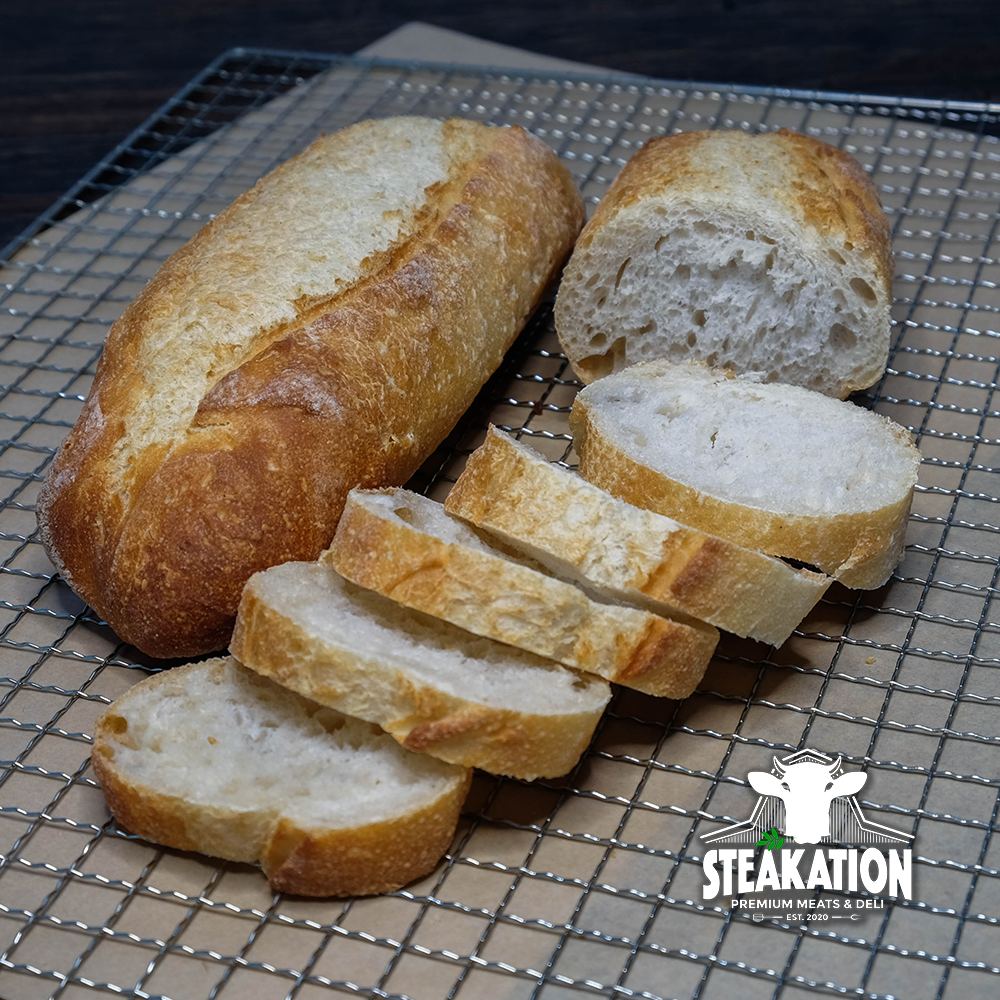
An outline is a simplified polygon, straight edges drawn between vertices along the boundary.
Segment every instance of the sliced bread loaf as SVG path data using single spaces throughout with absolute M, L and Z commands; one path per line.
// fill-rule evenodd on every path
M 689 695 L 705 671 L 718 640 L 718 632 L 706 623 L 678 623 L 633 606 L 607 604 L 592 599 L 577 587 L 514 560 L 489 547 L 471 528 L 448 516 L 440 504 L 402 489 L 352 490 L 334 540 L 322 558 L 350 580 L 404 604 L 474 632 L 646 692 L 675 698 Z
M 527 779 L 565 775 L 585 750 L 610 695 L 609 685 L 599 679 L 581 677 L 551 661 L 469 633 L 450 624 L 412 610 L 342 579 L 331 566 L 314 563 L 286 563 L 253 575 L 244 588 L 231 649 L 247 666 L 318 702 L 380 725 L 405 747 L 460 764 Z
M 795 386 L 762 383 L 749 376 L 737 377 L 691 362 L 675 364 L 661 360 L 640 364 L 589 386 L 576 397 L 570 420 L 583 476 L 615 496 L 751 548 L 815 565 L 850 587 L 870 589 L 885 583 L 899 559 L 921 456 L 906 429 L 871 411 Z
M 836 148 L 812 138 L 783 130 L 755 137 L 740 132 L 702 131 L 650 139 L 626 164 L 581 235 L 563 277 L 555 308 L 555 322 L 561 343 L 578 376 L 586 383 L 634 363 L 655 358 L 692 359 L 814 389 L 840 398 L 874 383 L 887 365 L 893 266 L 889 229 L 873 184 L 857 162 Z
M 253 673 L 229 656 L 191 664 L 146 678 L 118 699 L 97 721 L 91 762 L 115 819 L 129 830 L 156 843 L 240 862 L 260 862 L 271 885 L 277 890 L 312 896 L 361 895 L 392 891 L 432 870 L 451 842 L 472 772 L 424 755 L 409 753 L 376 727 L 325 708 Z
M 619 500 L 565 468 L 552 463 L 492 426 L 483 445 L 472 455 L 445 503 L 445 510 L 494 535 L 518 551 L 537 560 L 555 574 L 602 588 L 618 599 L 644 603 L 660 614 L 682 612 L 739 635 L 781 645 L 831 584 L 829 576 L 793 568 L 781 561 Z

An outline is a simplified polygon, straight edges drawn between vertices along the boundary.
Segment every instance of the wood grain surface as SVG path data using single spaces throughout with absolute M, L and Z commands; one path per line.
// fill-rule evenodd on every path
M 898 0 L 810 3 L 799 0 L 670 0 L 649 3 L 596 0 L 477 3 L 424 0 L 420 4 L 395 0 L 147 0 L 140 4 L 118 0 L 3 2 L 0 40 L 0 247 L 16 234 L 193 75 L 225 49 L 237 45 L 352 53 L 409 20 L 420 20 L 533 51 L 637 73 L 685 79 L 972 100 L 1000 99 L 1000 5 L 994 0 Z

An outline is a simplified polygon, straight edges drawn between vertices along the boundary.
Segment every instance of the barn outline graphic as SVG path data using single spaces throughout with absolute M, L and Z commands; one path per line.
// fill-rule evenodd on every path
M 869 820 L 864 814 L 855 795 L 836 797 L 830 803 L 830 835 L 822 837 L 820 844 L 901 844 L 908 847 L 915 835 Z M 755 845 L 772 828 L 783 832 L 785 828 L 785 806 L 783 801 L 773 796 L 761 794 L 748 819 L 702 835 L 700 839 L 708 843 L 724 842 Z M 781 767 L 786 768 L 802 762 L 818 763 L 830 768 L 836 759 L 813 749 L 806 748 L 780 759 Z M 838 778 L 843 772 L 842 765 L 833 775 Z M 771 772 L 777 776 L 778 772 L 772 765 Z

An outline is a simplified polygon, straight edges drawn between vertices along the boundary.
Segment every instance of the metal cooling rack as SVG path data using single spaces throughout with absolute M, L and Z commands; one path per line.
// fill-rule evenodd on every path
M 342 994 L 388 998 L 783 998 L 836 994 L 873 998 L 987 998 L 1000 993 L 1000 845 L 992 839 L 1000 803 L 1000 562 L 998 357 L 1000 344 L 1000 155 L 995 107 L 384 62 L 293 53 L 235 50 L 221 57 L 90 173 L 6 251 L 0 282 L 0 485 L 0 658 L 0 851 L 0 994 L 9 1000 L 38 997 L 305 998 Z M 410 112 L 521 124 L 553 145 L 574 173 L 591 209 L 635 147 L 652 135 L 705 127 L 764 131 L 785 125 L 841 145 L 871 171 L 891 220 L 897 263 L 893 359 L 867 402 L 913 429 L 925 456 L 902 563 L 888 586 L 873 594 L 834 589 L 781 649 L 727 639 L 697 694 L 679 704 L 618 690 L 584 761 L 562 781 L 529 784 L 479 775 L 452 851 L 430 877 L 388 897 L 348 901 L 309 901 L 272 894 L 257 870 L 158 848 L 123 833 L 110 819 L 88 764 L 91 724 L 106 704 L 155 665 L 122 643 L 53 575 L 36 536 L 32 503 L 48 462 L 81 408 L 107 328 L 162 260 L 241 190 L 319 133 L 367 117 Z M 808 746 L 840 755 L 869 774 L 862 804 L 870 818 L 915 832 L 915 897 L 849 926 L 762 924 L 701 903 L 700 834 L 749 815 L 755 797 L 744 779 L 776 753 Z M 573 461 L 566 418 L 576 387 L 544 312 L 419 482 L 442 497 L 490 419 L 527 437 L 553 460 Z

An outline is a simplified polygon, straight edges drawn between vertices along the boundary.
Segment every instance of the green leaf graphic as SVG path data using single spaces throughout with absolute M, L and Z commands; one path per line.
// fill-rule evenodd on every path
M 785 838 L 774 828 L 763 835 L 762 839 L 757 842 L 758 846 L 763 846 L 772 851 L 779 851 L 783 845 Z

